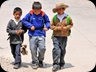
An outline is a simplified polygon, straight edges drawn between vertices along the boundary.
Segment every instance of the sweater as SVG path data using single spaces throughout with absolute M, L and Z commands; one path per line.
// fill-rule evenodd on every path
M 9 21 L 7 26 L 6 31 L 8 33 L 10 41 L 10 44 L 19 44 L 23 43 L 24 37 L 24 33 L 28 32 L 27 31 L 26 27 L 23 25 L 21 19 L 18 23 L 17 25 L 13 19 L 9 19 L 11 20 Z M 19 35 L 16 34 L 16 30 L 18 30 L 21 29 L 23 30 L 23 33 Z

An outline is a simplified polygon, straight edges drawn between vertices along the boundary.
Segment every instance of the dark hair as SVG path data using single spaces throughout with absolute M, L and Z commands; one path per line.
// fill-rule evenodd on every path
M 19 7 L 15 7 L 13 11 L 13 14 L 18 11 L 20 11 L 21 15 L 22 13 L 22 9 Z
M 39 2 L 33 2 L 32 7 L 32 9 L 42 9 L 42 4 Z

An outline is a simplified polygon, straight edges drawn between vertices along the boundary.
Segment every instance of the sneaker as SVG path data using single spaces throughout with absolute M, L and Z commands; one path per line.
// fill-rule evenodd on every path
M 64 65 L 59 67 L 61 68 L 59 69 L 64 69 Z
M 32 63 L 32 67 L 33 69 L 37 69 L 38 67 L 37 63 L 33 62 Z
M 21 67 L 17 65 L 14 65 L 14 69 L 17 69 Z
M 43 61 L 39 61 L 39 67 L 43 67 Z
M 52 70 L 55 71 L 59 70 L 60 66 L 59 68 L 59 65 L 53 65 L 53 66 Z
M 60 69 L 64 69 L 64 64 L 60 64 Z

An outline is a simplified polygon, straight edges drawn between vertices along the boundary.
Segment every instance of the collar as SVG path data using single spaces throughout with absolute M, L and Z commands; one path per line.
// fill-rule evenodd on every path
M 41 15 L 44 16 L 45 12 L 41 10 Z M 28 13 L 33 14 L 34 12 L 34 10 L 30 10 L 30 12 Z
M 58 15 L 57 13 L 57 17 L 63 17 L 63 18 L 67 17 L 67 14 L 65 13 L 61 15 Z
M 16 24 L 17 26 L 18 22 L 22 21 L 21 20 L 20 18 L 17 22 L 16 20 L 13 16 L 13 19 L 12 19 Z
M 66 16 L 67 18 L 67 14 L 65 13 L 61 15 L 58 15 L 57 13 L 57 17 L 60 21 L 61 23 L 62 21 Z

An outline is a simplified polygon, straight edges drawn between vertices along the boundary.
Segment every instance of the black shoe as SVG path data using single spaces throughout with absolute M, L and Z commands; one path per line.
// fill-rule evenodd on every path
M 37 63 L 33 61 L 32 63 L 32 67 L 33 69 L 37 69 L 38 68 L 38 64 Z
M 61 68 L 59 69 L 64 69 L 64 65 L 59 67 Z
M 54 64 L 52 70 L 55 71 L 59 70 L 60 66 L 55 64 L 55 66 Z
M 35 69 L 39 68 L 38 67 L 38 65 L 36 64 L 32 64 L 32 68 Z
M 60 69 L 64 69 L 64 63 L 60 63 L 62 64 L 58 64 L 60 65 Z
M 43 67 L 43 61 L 39 61 L 39 67 Z

